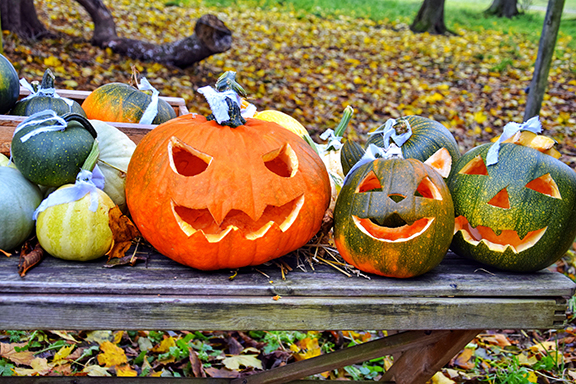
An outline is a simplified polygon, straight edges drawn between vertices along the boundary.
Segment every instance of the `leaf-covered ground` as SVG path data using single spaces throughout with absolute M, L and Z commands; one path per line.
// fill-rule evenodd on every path
M 347 138 L 364 142 L 367 133 L 391 118 L 412 114 L 427 116 L 444 123 L 454 133 L 462 152 L 497 135 L 508 121 L 520 122 L 538 46 L 512 31 L 502 34 L 469 31 L 455 26 L 460 36 L 435 36 L 410 33 L 406 20 L 379 22 L 346 16 L 326 17 L 282 9 L 258 9 L 240 4 L 233 8 L 216 8 L 193 2 L 191 7 L 166 6 L 160 1 L 128 0 L 108 2 L 121 35 L 160 42 L 178 40 L 192 33 L 196 19 L 207 13 L 215 13 L 233 32 L 233 48 L 185 70 L 131 60 L 90 45 L 91 24 L 85 11 L 73 0 L 40 0 L 35 2 L 40 18 L 61 36 L 36 43 L 26 43 L 11 35 L 4 35 L 5 54 L 14 64 L 22 78 L 39 81 L 47 66 L 54 71 L 58 88 L 90 90 L 108 82 L 128 82 L 134 67 L 166 96 L 183 96 L 190 111 L 208 114 L 207 105 L 195 89 L 211 83 L 225 70 L 234 70 L 258 109 L 278 109 L 299 119 L 316 138 L 327 128 L 334 128 L 347 104 L 356 109 Z M 0 376 L 16 374 L 105 375 L 232 376 L 313 356 L 381 336 L 384 330 L 353 332 L 222 332 L 216 333 L 185 331 L 159 332 L 130 332 L 0 331 Z M 555 383 L 576 381 L 576 326 L 571 316 L 564 329 L 553 331 L 500 330 L 480 335 L 433 379 L 437 383 L 464 382 Z M 563 155 L 561 160 L 576 166 L 575 132 L 572 128 L 576 122 L 576 54 L 566 45 L 570 37 L 560 36 L 550 74 L 550 87 L 540 116 L 546 134 L 555 138 Z M 392 362 L 388 357 L 318 376 L 346 379 L 377 379 Z M 574 279 L 574 261 L 572 253 L 555 267 Z

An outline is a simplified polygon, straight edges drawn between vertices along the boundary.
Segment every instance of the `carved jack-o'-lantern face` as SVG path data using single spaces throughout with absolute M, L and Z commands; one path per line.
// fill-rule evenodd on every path
M 470 150 L 455 165 L 448 181 L 454 200 L 456 220 L 455 235 L 452 248 L 456 253 L 502 269 L 517 271 L 535 271 L 549 266 L 561 257 L 570 246 L 576 235 L 576 173 L 561 162 L 532 148 L 514 144 L 503 144 L 499 151 L 499 160 L 495 165 L 486 166 L 486 156 L 491 144 L 487 144 Z
M 449 191 L 441 175 L 432 168 L 416 159 L 378 159 L 359 167 L 348 177 L 338 197 L 334 214 L 335 241 L 340 253 L 345 260 L 363 271 L 393 277 L 411 277 L 427 272 L 440 263 L 449 247 L 454 224 L 453 206 Z
M 129 166 L 126 187 L 127 201 L 132 217 L 145 238 L 161 253 L 181 263 L 197 268 L 207 270 L 255 265 L 283 255 L 304 245 L 319 229 L 330 198 L 330 187 L 327 173 L 321 159 L 305 142 L 296 135 L 274 123 L 251 119 L 237 128 L 222 126 L 199 115 L 187 115 L 170 121 L 154 129 L 138 145 Z

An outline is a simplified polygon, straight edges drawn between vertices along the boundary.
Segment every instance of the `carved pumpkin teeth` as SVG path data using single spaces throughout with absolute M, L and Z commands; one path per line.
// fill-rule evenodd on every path
M 356 216 L 352 216 L 354 223 L 362 232 L 376 240 L 387 242 L 399 242 L 408 241 L 422 234 L 428 229 L 435 219 L 433 218 L 423 218 L 416 221 L 410 225 L 407 224 L 399 227 L 389 227 L 381 226 L 375 223 L 371 219 L 365 218 L 360 218 Z
M 461 232 L 465 241 L 476 246 L 482 241 L 490 250 L 498 252 L 504 252 L 508 247 L 515 253 L 521 252 L 533 246 L 538 242 L 545 232 L 547 227 L 542 228 L 534 231 L 529 232 L 521 240 L 516 231 L 512 230 L 502 230 L 499 236 L 490 227 L 482 226 L 472 227 L 464 216 L 456 217 L 454 233 Z
M 249 240 L 254 240 L 264 236 L 272 226 L 276 225 L 283 232 L 287 231 L 296 220 L 305 201 L 304 195 L 278 207 L 268 205 L 259 219 L 255 221 L 251 219 L 244 212 L 237 210 L 230 211 L 221 224 L 217 224 L 214 220 L 208 209 L 193 209 L 178 205 L 172 201 L 171 206 L 174 216 L 181 230 L 189 237 L 193 235 L 197 232 L 202 232 L 206 238 L 210 243 L 216 243 L 220 241 L 232 231 L 243 231 L 245 238 Z M 282 220 L 279 225 L 277 220 Z

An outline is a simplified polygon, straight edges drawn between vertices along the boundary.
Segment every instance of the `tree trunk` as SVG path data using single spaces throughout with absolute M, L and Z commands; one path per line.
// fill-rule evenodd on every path
M 25 39 L 37 39 L 49 36 L 51 35 L 44 25 L 39 21 L 34 4 L 33 0 L 0 0 L 0 21 L 3 29 L 10 31 Z
M 518 10 L 517 4 L 517 0 L 493 0 L 491 5 L 485 12 L 486 14 L 501 17 L 511 18 L 521 13 Z
M 433 34 L 441 34 L 454 33 L 447 29 L 444 20 L 444 6 L 445 0 L 424 0 L 424 1 L 417 15 L 410 28 L 414 32 L 427 32 Z
M 548 84 L 548 79 L 549 71 L 554 51 L 561 20 L 561 16 L 564 8 L 565 0 L 549 0 L 541 36 L 539 43 L 539 47 L 532 80 L 530 84 L 530 89 L 528 94 L 526 107 L 524 115 L 524 122 L 533 117 L 539 115 L 543 98 Z
M 193 34 L 179 41 L 160 45 L 118 36 L 113 16 L 101 0 L 76 0 L 89 14 L 94 24 L 94 32 L 90 43 L 104 48 L 109 47 L 115 52 L 136 59 L 144 61 L 151 61 L 183 68 L 188 67 L 214 54 L 221 53 L 229 49 L 232 43 L 232 33 L 220 19 L 213 15 L 204 15 L 197 22 Z M 18 35 L 22 38 L 35 39 L 51 35 L 49 31 L 39 20 L 32 0 L 0 0 L 1 27 Z

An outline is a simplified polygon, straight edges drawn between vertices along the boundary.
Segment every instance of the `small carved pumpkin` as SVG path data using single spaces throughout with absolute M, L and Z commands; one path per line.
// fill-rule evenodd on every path
M 556 158 L 529 147 L 504 142 L 499 148 L 498 163 L 487 165 L 486 156 L 492 144 L 487 144 L 474 148 L 460 158 L 447 181 L 455 204 L 456 225 L 452 249 L 458 254 L 501 269 L 522 272 L 534 271 L 548 267 L 564 255 L 576 237 L 576 172 Z
M 320 158 L 308 144 L 298 136 L 275 123 L 249 118 L 235 127 L 219 124 L 200 115 L 190 114 L 173 119 L 159 126 L 146 135 L 136 148 L 128 168 L 126 184 L 126 196 L 129 210 L 142 235 L 161 253 L 185 265 L 204 270 L 241 267 L 260 264 L 290 252 L 306 244 L 319 230 L 330 199 L 330 184 L 326 169 Z
M 436 267 L 442 260 L 449 247 L 452 236 L 454 224 L 453 203 L 448 189 L 441 175 L 431 167 L 415 159 L 392 158 L 388 159 L 380 158 L 359 166 L 347 178 L 337 200 L 334 215 L 334 232 L 335 242 L 339 252 L 346 261 L 363 271 L 385 276 L 403 278 L 420 275 Z M 445 150 L 445 156 L 450 156 Z

